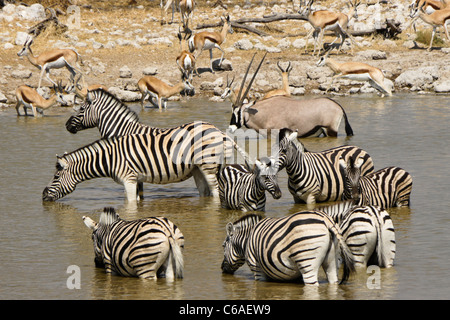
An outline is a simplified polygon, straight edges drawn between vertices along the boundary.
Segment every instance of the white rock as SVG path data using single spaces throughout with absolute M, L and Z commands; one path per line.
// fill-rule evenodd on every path
M 15 45 L 23 46 L 25 42 L 29 35 L 27 32 L 24 32 L 20 31 L 18 32 L 17 32 L 15 40 Z
M 240 39 L 234 43 L 234 47 L 237 49 L 242 50 L 250 50 L 254 47 L 251 41 L 247 39 Z
M 437 82 L 434 85 L 434 91 L 438 93 L 446 93 L 450 92 L 450 80 L 445 80 Z
M 119 77 L 122 78 L 130 78 L 132 77 L 132 73 L 130 69 L 129 70 L 128 66 L 123 66 L 119 71 Z
M 124 90 L 121 89 L 117 87 L 110 87 L 108 90 L 111 94 L 115 95 L 118 99 L 124 102 L 132 102 L 139 101 L 141 98 L 141 93 Z

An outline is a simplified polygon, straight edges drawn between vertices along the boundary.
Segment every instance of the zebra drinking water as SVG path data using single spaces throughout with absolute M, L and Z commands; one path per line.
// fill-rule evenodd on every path
M 95 259 L 96 266 L 105 268 L 106 273 L 113 273 L 124 276 L 155 279 L 164 276 L 170 279 L 183 277 L 183 258 L 184 238 L 179 228 L 166 218 L 162 217 L 154 217 L 130 221 L 122 220 L 113 208 L 104 208 L 98 223 L 83 215 L 83 221 L 92 231 L 92 237 L 94 245 Z
M 55 201 L 74 191 L 77 184 L 83 181 L 103 177 L 109 177 L 118 183 L 124 185 L 128 202 L 136 202 L 137 182 L 147 182 L 157 184 L 164 184 L 182 181 L 193 176 L 201 196 L 208 196 L 212 195 L 218 197 L 218 193 L 216 173 L 231 149 L 227 148 L 224 134 L 213 125 L 198 121 L 170 129 L 162 130 L 160 134 L 154 133 L 126 135 L 126 136 L 101 139 L 62 156 L 57 156 L 56 171 L 53 179 L 43 192 L 43 201 Z
M 365 267 L 369 264 L 374 264 L 383 267 L 389 267 L 393 266 L 396 250 L 395 233 L 393 223 L 391 218 L 387 211 L 375 206 L 355 206 L 352 201 L 344 201 L 336 204 L 317 208 L 320 211 L 330 215 L 340 228 L 343 236 L 354 257 L 356 265 L 360 267 Z
M 275 166 L 280 170 L 285 168 L 288 175 L 288 189 L 293 196 L 296 203 L 303 203 L 312 204 L 317 202 L 340 201 L 344 191 L 344 174 L 340 167 L 339 162 L 340 156 L 345 159 L 359 157 L 363 160 L 361 168 L 361 174 L 365 175 L 373 171 L 373 162 L 369 154 L 360 148 L 353 146 L 343 146 L 334 148 L 320 152 L 311 152 L 307 151 L 301 142 L 297 140 L 297 133 L 289 129 L 281 129 L 279 135 L 278 149 L 272 152 L 272 159 L 276 160 Z
M 353 199 L 354 203 L 360 205 L 375 205 L 383 208 L 409 206 L 413 180 L 410 174 L 403 169 L 398 167 L 390 167 L 384 168 L 370 174 L 363 176 L 361 172 L 361 168 L 364 160 L 359 157 L 356 159 L 340 159 L 340 165 L 344 168 L 346 181 L 343 199 Z
M 267 191 L 272 195 L 275 200 L 281 198 L 281 192 L 277 180 L 277 172 L 271 166 L 271 162 L 269 158 L 262 158 L 260 161 L 256 160 L 253 170 L 249 171 L 245 166 L 239 165 L 233 165 L 225 166 L 218 174 L 219 195 L 222 208 L 246 211 L 265 211 L 266 198 L 265 191 Z
M 343 258 L 344 271 L 341 283 L 347 280 L 349 276 L 354 270 L 354 262 L 352 254 L 345 242 L 337 226 L 326 213 L 312 211 L 304 211 L 281 218 L 267 218 L 263 219 L 258 215 L 253 214 L 247 215 L 233 223 L 228 223 L 226 227 L 227 235 L 224 245 L 224 259 L 221 266 L 224 273 L 233 273 L 246 262 L 257 280 L 271 279 L 281 281 L 290 281 L 302 278 L 305 284 L 318 286 L 318 273 L 321 266 L 325 270 L 329 283 L 338 283 L 338 257 L 340 253 Z
M 227 159 L 234 148 L 246 159 L 247 155 L 235 142 L 235 141 L 211 124 L 205 122 L 199 121 L 188 123 L 178 127 L 170 128 L 157 128 L 151 127 L 139 122 L 139 116 L 118 99 L 110 93 L 100 89 L 88 92 L 85 103 L 79 109 L 76 114 L 70 117 L 65 124 L 67 130 L 74 134 L 82 130 L 97 127 L 103 139 L 104 138 L 118 137 L 133 134 L 148 134 L 161 143 L 159 150 L 162 151 L 169 143 L 172 148 L 179 148 L 179 154 L 185 154 L 188 158 L 193 150 L 189 149 L 192 145 L 176 137 L 181 134 L 192 137 L 190 132 L 182 132 L 185 130 L 193 130 L 193 128 L 201 128 L 210 135 L 215 135 L 217 139 L 215 143 L 222 141 L 227 152 Z M 179 176 L 179 173 L 175 171 L 170 171 L 172 167 L 163 162 L 167 155 L 163 153 L 159 155 L 155 154 L 161 161 L 153 161 L 159 167 L 164 167 L 169 170 L 168 173 L 173 177 Z M 140 181 L 138 184 L 138 195 L 141 200 L 143 197 L 143 185 Z M 215 174 L 218 169 L 219 162 L 216 166 L 210 166 L 211 174 Z M 215 146 L 206 144 L 206 139 L 203 148 L 210 149 Z M 217 193 L 216 189 L 209 192 Z M 211 162 L 207 158 L 205 162 Z M 196 134 L 203 134 L 197 131 Z M 218 182 L 214 181 L 214 186 Z

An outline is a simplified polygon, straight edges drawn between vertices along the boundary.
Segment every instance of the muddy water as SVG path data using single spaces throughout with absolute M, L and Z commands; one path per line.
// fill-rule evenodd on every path
M 341 133 L 338 138 L 319 138 L 302 139 L 307 148 L 316 151 L 344 144 L 357 145 L 370 153 L 377 169 L 391 165 L 402 167 L 411 173 L 414 180 L 411 208 L 390 210 L 396 230 L 397 254 L 394 269 L 364 270 L 351 278 L 347 284 L 339 286 L 329 285 L 324 280 L 315 291 L 294 283 L 255 282 L 248 268 L 244 266 L 233 275 L 222 275 L 220 268 L 226 223 L 241 216 L 240 212 L 220 209 L 213 199 L 199 198 L 193 179 L 173 185 L 145 185 L 145 197 L 136 210 L 130 210 L 125 204 L 123 188 L 109 179 L 97 179 L 81 183 L 73 193 L 54 203 L 41 203 L 42 190 L 52 177 L 57 154 L 73 150 L 100 137 L 96 128 L 73 135 L 65 131 L 64 124 L 71 113 L 70 109 L 61 110 L 53 109 L 42 119 L 19 117 L 11 110 L 0 114 L 1 177 L 0 182 L 1 208 L 0 237 L 0 299 L 446 299 L 450 298 L 449 236 L 450 216 L 449 190 L 450 152 L 449 146 L 450 98 L 446 96 L 398 95 L 383 99 L 372 96 L 336 97 L 346 109 L 355 135 L 348 139 Z M 105 275 L 103 271 L 94 267 L 92 243 L 89 230 L 84 226 L 81 217 L 86 214 L 97 220 L 104 206 L 114 206 L 123 218 L 132 219 L 149 216 L 166 216 L 179 226 L 185 237 L 185 279 L 170 282 L 163 279 L 151 281 Z M 191 98 L 176 102 L 169 102 L 167 110 L 147 109 L 141 113 L 137 105 L 129 105 L 140 113 L 141 121 L 153 126 L 168 127 L 196 120 L 207 120 L 226 130 L 230 117 L 230 103 L 217 103 Z M 280 200 L 268 199 L 265 216 L 281 216 L 303 210 L 303 206 L 294 204 L 287 188 L 286 176 L 283 171 L 279 176 L 283 194 Z M 66 273 L 70 266 L 79 268 L 80 289 L 69 289 L 67 282 L 72 273 Z

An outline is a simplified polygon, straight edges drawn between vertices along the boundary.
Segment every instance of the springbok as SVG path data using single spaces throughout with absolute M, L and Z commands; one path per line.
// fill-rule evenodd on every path
M 58 88 L 55 85 L 54 88 L 55 94 L 48 99 L 43 98 L 35 89 L 30 87 L 26 85 L 22 85 L 17 88 L 15 93 L 17 102 L 15 107 L 18 116 L 21 116 L 19 109 L 22 104 L 26 116 L 28 116 L 27 109 L 31 107 L 33 114 L 34 118 L 38 116 L 37 111 L 43 116 L 45 110 L 51 107 L 57 103 L 61 103 L 63 105 L 67 105 L 67 103 L 63 98 L 61 85 L 59 83 Z
M 358 81 L 367 81 L 374 87 L 381 92 L 383 98 L 385 94 L 392 96 L 392 90 L 386 86 L 384 82 L 385 81 L 385 77 L 382 70 L 380 69 L 361 62 L 352 62 L 337 63 L 334 59 L 328 58 L 329 49 L 326 54 L 320 57 L 316 65 L 319 67 L 326 65 L 336 74 L 332 78 L 332 80 L 328 87 L 327 92 L 337 78 L 345 78 Z
M 108 92 L 108 88 L 106 86 L 99 84 L 93 84 L 88 86 L 87 87 L 83 77 L 83 85 L 79 84 L 79 82 L 80 78 L 78 78 L 75 83 L 74 85 L 68 86 L 65 88 L 66 92 L 73 93 L 75 94 L 73 103 L 76 104 L 76 99 L 77 97 L 83 100 L 85 100 L 88 92 L 91 91 L 98 89 L 101 89 Z
M 288 78 L 292 68 L 290 61 L 288 65 L 284 70 L 278 62 L 277 61 L 277 65 L 281 73 L 282 79 L 282 88 L 278 89 L 275 89 L 268 92 L 263 96 L 263 100 L 269 98 L 273 96 L 291 96 L 290 90 L 289 87 L 289 82 Z
M 234 87 L 237 85 L 235 84 L 233 85 L 235 78 L 235 76 L 234 75 L 230 82 L 227 75 L 226 83 L 226 87 L 225 87 L 223 92 L 220 98 L 224 100 L 228 98 L 232 104 L 236 104 L 239 89 Z
M 180 52 L 176 59 L 176 62 L 181 72 L 186 74 L 191 82 L 192 81 L 194 70 L 196 74 L 198 77 L 199 75 L 195 67 L 195 58 L 193 54 L 189 52 L 185 46 L 186 44 L 186 39 L 187 33 L 183 39 L 181 32 L 177 32 L 179 33 L 177 34 L 180 44 L 181 51 Z
M 184 90 L 194 90 L 194 87 L 193 87 L 185 73 L 183 73 L 182 78 L 180 82 L 172 86 L 157 78 L 152 76 L 145 76 L 141 78 L 138 82 L 138 86 L 140 91 L 142 95 L 141 100 L 141 105 L 144 110 L 144 101 L 148 93 L 150 102 L 154 105 L 153 98 L 157 99 L 159 109 L 166 108 L 167 104 L 167 99 L 172 96 L 179 93 Z
M 161 19 L 160 23 L 161 25 L 165 24 L 165 17 L 166 13 L 170 6 L 171 8 L 172 6 L 172 15 L 171 20 L 169 23 L 169 24 L 173 23 L 174 15 L 176 7 L 178 7 L 180 3 L 180 0 L 166 0 L 166 4 L 164 6 L 164 0 L 162 0 L 160 1 L 161 13 Z
M 180 0 L 180 5 L 179 3 L 180 8 L 180 12 L 183 26 L 185 26 L 185 28 L 187 28 L 189 24 L 190 15 L 191 15 L 194 9 L 195 5 L 195 0 Z
M 71 79 L 74 83 L 76 74 L 79 73 L 81 78 L 82 73 L 78 66 L 75 67 L 79 58 L 82 63 L 81 57 L 75 50 L 71 49 L 54 49 L 46 51 L 42 53 L 38 56 L 34 56 L 31 47 L 32 42 L 33 44 L 33 39 L 30 35 L 25 42 L 23 48 L 16 54 L 19 56 L 26 56 L 30 62 L 32 64 L 36 67 L 41 70 L 38 87 L 38 90 L 41 86 L 41 81 L 45 72 L 47 78 L 54 86 L 58 85 L 50 78 L 49 73 L 50 69 L 58 69 L 64 67 L 68 69 L 71 74 Z
M 449 33 L 448 32 L 447 25 L 450 21 L 450 6 L 443 9 L 435 11 L 429 15 L 425 13 L 423 9 L 425 4 L 423 4 L 419 7 L 416 7 L 410 15 L 411 18 L 415 18 L 420 17 L 425 23 L 429 24 L 433 27 L 431 39 L 427 52 L 431 50 L 433 41 L 437 28 L 442 26 L 444 29 L 446 37 L 450 41 Z
M 212 51 L 215 47 L 222 52 L 222 54 L 219 63 L 219 68 L 221 65 L 223 60 L 224 52 L 221 46 L 226 40 L 227 33 L 233 33 L 233 31 L 229 16 L 227 14 L 225 20 L 221 18 L 223 25 L 221 32 L 213 32 L 205 31 L 197 33 L 191 37 L 188 41 L 189 49 L 191 53 L 196 52 L 194 56 L 196 60 L 204 50 L 209 50 L 210 54 L 210 68 L 213 74 L 214 73 L 212 55 Z
M 229 129 L 232 132 L 239 128 L 246 128 L 258 131 L 265 129 L 269 132 L 270 130 L 275 129 L 289 128 L 294 131 L 298 130 L 298 136 L 301 137 L 326 135 L 336 137 L 338 133 L 339 126 L 343 117 L 345 121 L 345 129 L 347 136 L 353 135 L 353 131 L 349 123 L 344 109 L 335 101 L 329 98 L 318 98 L 314 99 L 298 100 L 291 97 L 281 96 L 275 96 L 267 99 L 256 101 L 252 101 L 246 104 L 244 102 L 258 71 L 264 59 L 264 56 L 249 83 L 244 94 L 242 92 L 246 78 L 253 60 L 254 55 L 245 74 L 236 101 L 232 107 L 232 114 Z
M 310 0 L 307 4 L 305 9 L 302 10 L 300 5 L 299 14 L 302 15 L 311 24 L 313 28 L 307 36 L 306 39 L 305 52 L 307 52 L 308 40 L 313 34 L 319 39 L 314 41 L 314 50 L 313 55 L 315 55 L 317 42 L 319 46 L 318 51 L 319 56 L 323 42 L 324 31 L 330 30 L 335 32 L 336 37 L 330 45 L 334 44 L 337 39 L 341 37 L 341 42 L 338 50 L 341 50 L 346 37 L 350 38 L 352 43 L 356 45 L 356 42 L 348 32 L 348 23 L 353 16 L 357 20 L 357 7 L 360 3 L 355 0 L 355 4 L 349 1 L 351 6 L 350 11 L 346 14 L 338 12 L 338 13 L 325 10 L 320 10 L 311 12 L 311 6 L 315 0 Z M 351 48 L 353 55 L 353 45 Z

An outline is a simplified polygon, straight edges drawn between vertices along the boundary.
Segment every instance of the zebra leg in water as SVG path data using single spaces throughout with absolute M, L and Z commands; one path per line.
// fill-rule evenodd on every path
M 197 188 L 199 191 L 200 196 L 204 197 L 211 196 L 215 198 L 219 199 L 218 183 L 216 173 L 217 175 L 218 167 L 216 164 L 203 164 L 197 166 L 192 172 Z

